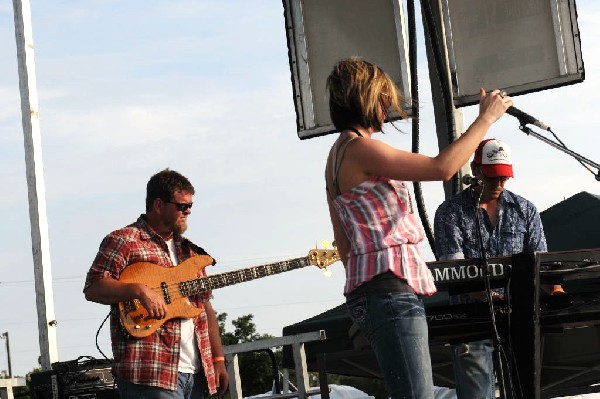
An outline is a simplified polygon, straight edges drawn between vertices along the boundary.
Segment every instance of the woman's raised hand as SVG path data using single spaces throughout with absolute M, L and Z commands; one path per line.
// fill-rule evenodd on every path
M 512 100 L 504 91 L 494 90 L 488 93 L 482 88 L 480 88 L 480 93 L 479 116 L 488 120 L 489 124 L 496 122 L 506 111 L 509 107 L 513 105 Z

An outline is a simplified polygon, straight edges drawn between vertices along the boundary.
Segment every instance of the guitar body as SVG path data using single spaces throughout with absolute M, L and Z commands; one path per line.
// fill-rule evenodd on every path
M 119 303 L 119 309 L 121 324 L 130 335 L 137 338 L 142 338 L 151 335 L 168 320 L 176 318 L 194 318 L 201 314 L 202 310 L 193 305 L 186 296 L 182 296 L 179 290 L 179 283 L 196 279 L 200 270 L 214 263 L 214 259 L 206 255 L 196 255 L 173 267 L 164 267 L 148 262 L 140 262 L 129 265 L 121 273 L 119 281 L 130 283 L 140 283 L 162 293 L 167 305 L 167 313 L 165 318 L 160 320 L 149 317 L 148 312 L 137 299 Z

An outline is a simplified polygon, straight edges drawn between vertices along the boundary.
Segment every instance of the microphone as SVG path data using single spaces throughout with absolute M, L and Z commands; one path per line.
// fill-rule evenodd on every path
M 544 130 L 551 131 L 550 127 L 544 123 L 538 120 L 532 116 L 512 106 L 505 111 L 510 115 L 518 119 L 522 125 L 531 124 L 536 126 Z
M 468 175 L 464 175 L 462 178 L 462 183 L 466 185 L 479 185 L 481 184 L 481 180 L 475 177 Z

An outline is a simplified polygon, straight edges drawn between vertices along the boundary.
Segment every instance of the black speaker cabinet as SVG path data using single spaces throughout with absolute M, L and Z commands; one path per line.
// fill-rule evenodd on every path
M 119 397 L 114 381 L 110 366 L 110 361 L 98 360 L 95 359 L 81 362 L 78 360 L 66 362 L 56 363 L 52 365 L 52 370 L 31 373 L 30 389 L 32 398 L 35 399 L 118 399 Z

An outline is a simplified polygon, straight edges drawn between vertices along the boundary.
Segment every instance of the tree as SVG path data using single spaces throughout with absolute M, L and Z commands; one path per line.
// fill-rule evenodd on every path
M 275 360 L 274 366 L 269 354 L 265 351 L 255 352 L 247 352 L 239 354 L 239 366 L 242 389 L 244 396 L 250 396 L 266 392 L 272 390 L 274 374 L 279 369 L 281 362 L 281 351 L 277 350 L 273 353 Z M 227 317 L 227 313 L 219 313 L 217 317 L 223 345 L 231 345 L 241 343 L 254 341 L 274 337 L 268 334 L 257 334 L 252 314 L 241 316 L 231 322 L 234 327 L 234 332 L 226 332 L 225 326 Z

